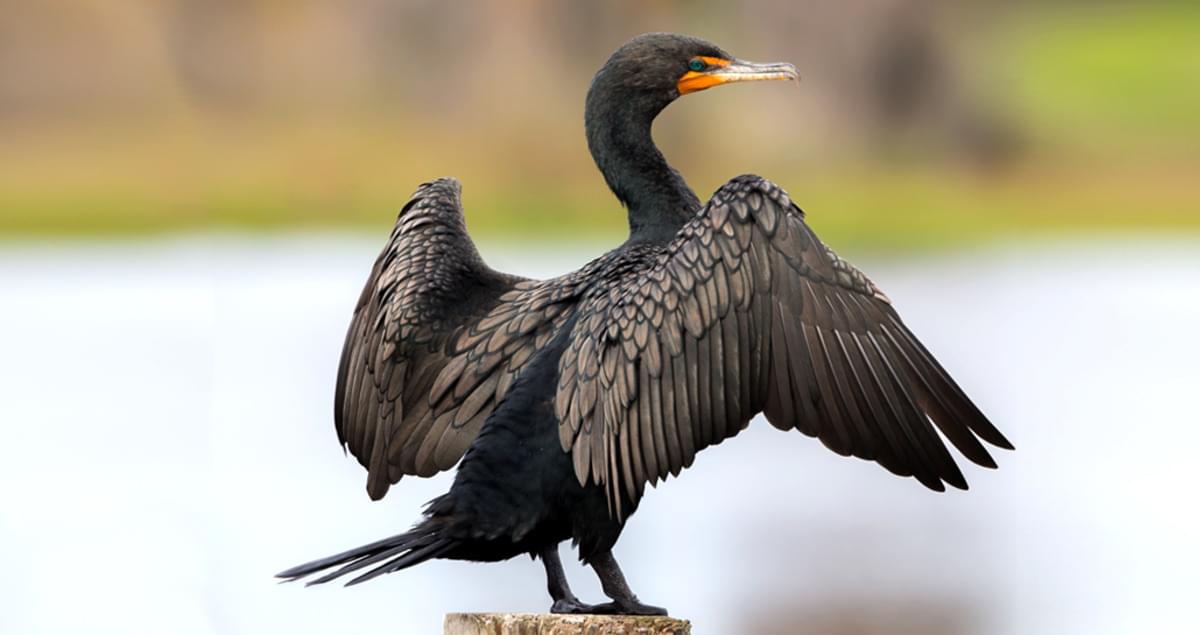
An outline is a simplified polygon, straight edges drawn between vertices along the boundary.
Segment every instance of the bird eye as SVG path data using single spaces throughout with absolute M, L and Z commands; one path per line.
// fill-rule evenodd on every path
M 707 64 L 703 61 L 699 59 L 694 59 L 689 62 L 688 66 L 690 70 L 697 72 L 704 70 L 706 68 Z

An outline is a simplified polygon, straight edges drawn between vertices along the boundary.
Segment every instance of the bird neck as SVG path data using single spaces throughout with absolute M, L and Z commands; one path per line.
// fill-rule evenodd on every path
M 651 105 L 639 109 L 636 102 L 621 102 L 610 100 L 599 102 L 589 99 L 586 115 L 588 145 L 594 160 L 611 190 L 627 208 L 631 242 L 669 242 L 679 229 L 699 211 L 701 203 L 679 172 L 670 166 L 654 143 L 651 134 L 653 120 L 663 107 Z

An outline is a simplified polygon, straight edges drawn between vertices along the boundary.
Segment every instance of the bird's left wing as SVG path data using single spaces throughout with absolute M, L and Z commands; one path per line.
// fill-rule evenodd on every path
M 691 464 L 696 452 L 736 434 L 760 411 L 779 429 L 797 428 L 840 454 L 874 460 L 898 475 L 911 475 L 930 488 L 943 490 L 943 482 L 965 489 L 966 482 L 933 425 L 975 464 L 996 465 L 976 436 L 1000 447 L 1012 448 L 901 321 L 887 298 L 863 275 L 822 244 L 803 221 L 803 214 L 780 188 L 757 176 L 742 176 L 724 185 L 660 256 L 653 267 L 583 301 L 569 346 L 562 358 L 555 404 L 563 448 L 571 453 L 578 480 L 607 485 L 610 504 L 620 516 L 621 490 L 632 500 L 650 483 Z

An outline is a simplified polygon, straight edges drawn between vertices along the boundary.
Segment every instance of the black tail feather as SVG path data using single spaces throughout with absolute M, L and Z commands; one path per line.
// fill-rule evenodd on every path
M 345 586 L 352 586 L 371 579 L 383 574 L 390 573 L 404 569 L 436 557 L 448 551 L 451 545 L 451 541 L 439 539 L 432 543 L 412 550 L 374 569 L 349 581 Z
M 444 554 L 452 548 L 453 541 L 440 537 L 436 528 L 422 525 L 410 531 L 334 555 L 294 567 L 279 573 L 275 577 L 290 582 L 341 565 L 338 569 L 308 582 L 307 585 L 322 584 L 381 561 L 386 562 L 349 582 L 347 586 L 357 584 L 383 574 L 401 570 Z

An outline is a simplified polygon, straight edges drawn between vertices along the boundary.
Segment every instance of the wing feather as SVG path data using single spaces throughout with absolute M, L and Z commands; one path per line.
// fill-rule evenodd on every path
M 561 362 L 555 406 L 563 448 L 573 455 L 580 483 L 608 484 L 611 508 L 623 509 L 622 496 L 636 501 L 646 485 L 691 465 L 696 452 L 736 434 L 760 411 L 774 426 L 813 435 L 835 452 L 875 461 L 893 473 L 915 477 L 929 488 L 966 487 L 966 481 L 937 431 L 971 461 L 991 468 L 996 465 L 979 440 L 1004 448 L 1012 447 L 900 320 L 887 297 L 862 274 L 822 244 L 804 222 L 802 213 L 780 188 L 758 177 L 744 176 L 724 185 L 651 267 L 608 281 L 609 288 L 583 298 L 579 310 L 583 317 Z
M 450 467 L 461 457 L 525 363 L 566 320 L 562 307 L 577 300 L 579 282 L 574 275 L 538 283 L 495 272 L 484 264 L 465 230 L 457 180 L 442 179 L 421 185 L 401 211 L 389 241 L 373 266 L 348 330 L 339 366 L 335 403 L 335 422 L 339 440 L 368 470 L 368 494 L 380 498 L 404 474 L 427 476 Z

